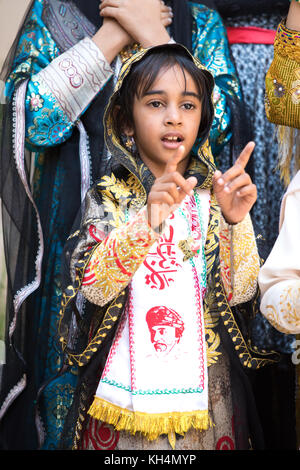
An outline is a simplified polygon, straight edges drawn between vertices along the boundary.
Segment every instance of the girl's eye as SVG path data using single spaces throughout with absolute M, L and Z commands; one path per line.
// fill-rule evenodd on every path
M 195 107 L 195 105 L 191 103 L 184 103 L 183 107 L 188 110 L 196 108 Z
M 150 106 L 151 106 L 155 108 L 160 108 L 158 107 L 162 106 L 162 103 L 158 101 L 152 101 L 150 104 L 149 102 Z

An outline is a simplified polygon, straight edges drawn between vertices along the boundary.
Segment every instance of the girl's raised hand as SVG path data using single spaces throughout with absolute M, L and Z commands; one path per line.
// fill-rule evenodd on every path
M 245 172 L 245 168 L 255 146 L 255 142 L 249 142 L 243 150 L 232 167 L 223 174 L 219 171 L 216 171 L 213 178 L 213 189 L 225 219 L 230 224 L 235 224 L 241 222 L 255 203 L 257 196 L 257 191 L 256 187 L 252 182 L 250 176 Z
M 167 18 L 172 15 L 166 15 L 168 8 L 159 0 L 143 0 L 142 5 L 140 0 L 102 0 L 100 4 L 100 15 L 103 17 L 108 17 L 112 18 L 118 22 L 130 36 L 135 41 L 145 48 L 161 44 L 166 43 L 171 39 L 165 28 L 170 22 Z
M 182 144 L 174 153 L 166 165 L 162 176 L 156 179 L 152 187 L 148 197 L 147 206 L 148 222 L 153 229 L 159 227 L 170 214 L 173 213 L 187 195 L 191 196 L 193 194 L 193 190 L 197 183 L 197 179 L 194 177 L 190 177 L 186 180 L 177 170 L 177 166 L 182 159 L 185 149 Z

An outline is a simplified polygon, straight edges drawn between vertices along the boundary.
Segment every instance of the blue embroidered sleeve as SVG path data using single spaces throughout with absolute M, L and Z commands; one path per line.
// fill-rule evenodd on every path
M 30 17 L 20 38 L 12 72 L 9 77 L 6 86 L 6 94 L 11 97 L 15 88 L 21 80 L 28 79 L 26 102 L 26 145 L 32 150 L 38 150 L 61 143 L 69 138 L 73 130 L 75 120 L 63 109 L 60 102 L 43 81 L 40 81 L 36 75 L 61 54 L 49 31 L 42 20 L 43 0 L 35 0 Z M 214 75 L 216 84 L 214 95 L 215 109 L 216 113 L 211 132 L 211 145 L 214 156 L 218 155 L 223 147 L 231 139 L 230 120 L 230 110 L 226 97 L 231 95 L 240 97 L 240 90 L 234 67 L 230 59 L 226 32 L 218 13 L 201 5 L 191 3 L 192 11 L 196 24 L 193 33 L 193 52 Z
M 69 121 L 54 97 L 48 89 L 44 89 L 43 85 L 34 79 L 34 75 L 44 68 L 54 59 L 59 56 L 60 52 L 52 38 L 42 19 L 43 4 L 42 0 L 36 0 L 19 41 L 13 66 L 13 70 L 7 81 L 5 91 L 7 96 L 11 96 L 19 82 L 28 79 L 27 93 L 25 106 L 26 118 L 26 145 L 32 150 L 39 149 L 55 145 L 68 139 L 71 134 L 74 123 Z
M 207 8 L 206 6 L 193 3 L 190 3 L 195 24 L 192 40 L 193 50 L 194 55 L 202 62 L 213 75 L 215 80 L 214 98 L 215 112 L 215 118 L 211 129 L 210 140 L 212 151 L 215 157 L 220 153 L 222 149 L 229 141 L 232 135 L 231 128 L 231 113 L 227 98 L 230 97 L 241 99 L 241 91 L 240 86 L 235 69 L 230 57 L 229 48 L 226 30 L 219 15 L 216 11 Z

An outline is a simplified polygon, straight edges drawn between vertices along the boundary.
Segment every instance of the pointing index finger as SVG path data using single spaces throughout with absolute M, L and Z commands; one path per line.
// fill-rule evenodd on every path
M 180 145 L 177 150 L 176 150 L 172 156 L 168 161 L 165 168 L 165 174 L 174 172 L 177 170 L 177 166 L 178 164 L 181 160 L 184 154 L 185 148 L 183 145 Z
M 235 165 L 240 165 L 244 170 L 246 166 L 254 149 L 255 145 L 255 143 L 253 142 L 249 142 L 244 148 L 241 153 L 237 159 L 235 163 Z

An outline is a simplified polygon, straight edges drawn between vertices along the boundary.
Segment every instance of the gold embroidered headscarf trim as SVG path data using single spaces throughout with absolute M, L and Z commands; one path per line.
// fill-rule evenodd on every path
M 117 149 L 122 155 L 122 164 L 126 168 L 142 181 L 146 168 L 142 161 L 137 162 L 131 153 L 122 143 L 114 131 L 112 121 L 112 112 L 116 98 L 126 77 L 130 71 L 133 64 L 140 61 L 148 52 L 155 48 L 141 49 L 135 53 L 124 62 L 121 68 L 118 79 L 113 93 L 110 98 L 103 117 L 104 131 L 104 137 L 105 143 L 111 154 L 115 154 Z M 206 189 L 212 187 L 212 178 L 216 169 L 214 160 L 209 143 L 209 136 L 199 144 L 197 151 L 198 160 L 193 161 L 190 170 L 201 175 L 203 179 L 202 183 L 198 187 L 202 189 Z M 214 84 L 214 77 L 201 62 L 188 51 L 190 50 L 179 44 L 165 44 L 166 47 L 177 49 L 179 48 L 185 50 L 187 54 L 198 68 L 204 71 L 210 78 Z

